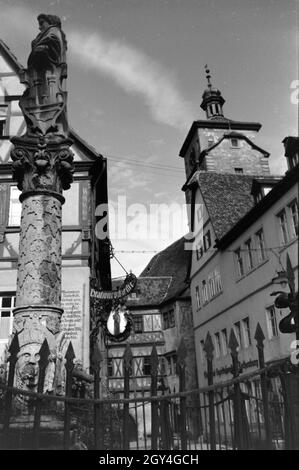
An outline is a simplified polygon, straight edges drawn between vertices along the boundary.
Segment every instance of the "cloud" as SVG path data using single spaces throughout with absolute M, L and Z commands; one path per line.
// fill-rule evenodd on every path
M 175 79 L 167 69 L 142 52 L 118 40 L 108 40 L 101 35 L 71 31 L 68 35 L 68 42 L 71 55 L 87 68 L 96 70 L 100 74 L 111 77 L 115 83 L 129 93 L 141 96 L 147 105 L 154 120 L 160 123 L 166 124 L 185 131 L 193 117 L 191 106 L 182 96 Z
M 134 47 L 119 40 L 111 40 L 98 33 L 92 34 L 88 32 L 79 32 L 71 29 L 67 34 L 69 53 L 69 60 L 73 58 L 85 67 L 112 78 L 114 82 L 128 93 L 141 96 L 149 109 L 152 117 L 155 121 L 186 131 L 194 116 L 191 105 L 184 98 L 172 73 L 165 67 Z M 37 16 L 29 7 L 5 5 L 0 1 L 1 8 L 2 34 L 11 41 L 12 30 L 16 36 L 22 35 L 22 40 L 33 39 L 34 32 L 38 33 Z

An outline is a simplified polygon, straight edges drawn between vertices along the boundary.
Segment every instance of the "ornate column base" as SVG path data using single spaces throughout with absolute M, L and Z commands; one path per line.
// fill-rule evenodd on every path
M 62 365 L 63 361 L 62 348 L 63 336 L 60 332 L 60 323 L 63 309 L 53 306 L 40 306 L 15 307 L 14 311 L 14 333 L 18 333 L 19 345 L 20 349 L 15 371 L 15 387 L 25 390 L 37 391 L 39 365 L 39 351 L 45 339 L 47 340 L 50 351 L 49 362 L 46 372 L 44 387 L 44 392 L 50 392 L 61 393 L 64 386 L 64 380 L 62 374 L 63 369 Z M 20 395 L 16 395 L 16 403 L 20 409 L 28 404 L 28 397 Z

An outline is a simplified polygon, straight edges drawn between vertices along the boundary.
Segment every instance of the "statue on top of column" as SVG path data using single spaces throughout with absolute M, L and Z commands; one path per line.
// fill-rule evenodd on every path
M 11 139 L 14 147 L 11 153 L 13 176 L 18 183 L 18 188 L 23 191 L 41 190 L 54 191 L 58 193 L 69 188 L 73 178 L 73 154 L 69 148 L 72 144 L 69 133 L 66 108 L 67 102 L 67 93 L 65 89 L 65 80 L 67 76 L 66 54 L 67 44 L 64 32 L 62 31 L 60 19 L 54 15 L 40 14 L 38 18 L 40 32 L 31 44 L 31 52 L 28 59 L 27 70 L 23 69 L 20 73 L 21 82 L 25 84 L 26 88 L 19 102 L 27 127 L 25 134 Z
M 20 101 L 20 106 L 24 115 L 27 126 L 26 136 L 30 137 L 47 137 L 48 140 L 67 137 L 66 98 L 66 92 L 63 88 L 63 82 L 67 75 L 66 54 L 67 44 L 65 35 L 61 28 L 61 20 L 55 15 L 40 14 L 37 18 L 38 19 L 40 32 L 32 42 L 32 49 L 28 59 L 27 70 L 23 70 L 21 81 L 27 87 Z

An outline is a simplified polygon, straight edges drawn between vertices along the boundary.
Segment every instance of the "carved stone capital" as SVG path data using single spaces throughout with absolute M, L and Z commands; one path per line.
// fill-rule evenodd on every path
M 47 142 L 40 140 L 14 137 L 12 141 L 15 147 L 11 151 L 13 178 L 17 181 L 19 189 L 24 193 L 35 191 L 43 191 L 61 194 L 63 190 L 69 189 L 73 179 L 73 154 L 69 147 L 73 141 L 66 139 L 58 139 L 57 142 Z

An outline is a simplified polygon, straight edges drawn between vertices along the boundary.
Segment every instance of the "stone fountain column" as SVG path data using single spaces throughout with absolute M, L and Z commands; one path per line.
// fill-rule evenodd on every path
M 14 332 L 18 333 L 20 349 L 16 366 L 15 386 L 36 391 L 38 375 L 38 353 L 43 341 L 47 339 L 51 354 L 44 390 L 54 390 L 57 384 L 58 339 L 60 332 L 60 323 L 63 312 L 61 305 L 61 244 L 63 191 L 69 188 L 72 181 L 73 155 L 69 148 L 72 142 L 68 137 L 68 125 L 66 111 L 67 94 L 64 87 L 64 83 L 67 76 L 65 59 L 66 41 L 59 18 L 53 15 L 38 15 L 41 32 L 32 43 L 32 50 L 28 60 L 28 68 L 22 72 L 21 82 L 26 85 L 26 89 L 19 103 L 27 125 L 26 134 L 11 139 L 14 146 L 11 152 L 13 176 L 22 192 L 20 198 L 22 208 L 17 283 L 16 304 L 14 311 Z

